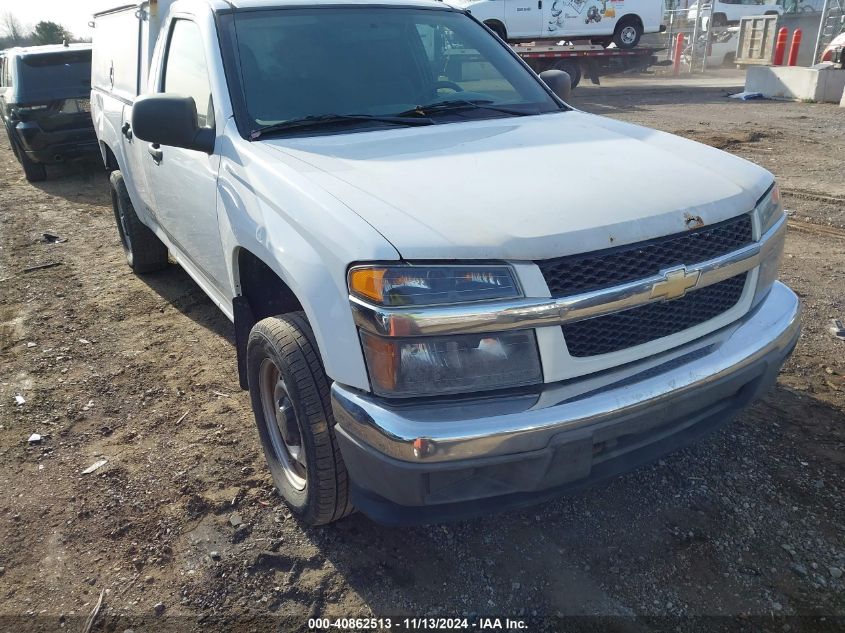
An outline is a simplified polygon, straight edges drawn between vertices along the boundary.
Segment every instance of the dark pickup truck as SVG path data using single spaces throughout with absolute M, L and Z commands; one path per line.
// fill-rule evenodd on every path
M 45 165 L 97 152 L 97 142 L 90 114 L 91 45 L 70 45 L 56 45 L 6 49 L 0 56 L 0 114 L 13 151 L 23 168 L 27 181 L 40 181 L 46 178 Z

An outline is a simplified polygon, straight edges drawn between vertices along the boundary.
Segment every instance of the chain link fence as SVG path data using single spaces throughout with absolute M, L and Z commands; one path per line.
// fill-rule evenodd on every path
M 712 60 L 712 45 L 714 40 L 720 43 L 734 39 L 734 30 L 730 27 L 711 28 L 713 11 L 712 3 L 702 3 L 691 0 L 680 0 L 670 4 L 664 14 L 664 23 L 667 27 L 661 45 L 666 48 L 668 59 L 674 62 L 677 38 L 683 35 L 684 45 L 681 51 L 681 67 L 688 72 L 704 72 L 709 65 L 725 63 L 722 59 Z

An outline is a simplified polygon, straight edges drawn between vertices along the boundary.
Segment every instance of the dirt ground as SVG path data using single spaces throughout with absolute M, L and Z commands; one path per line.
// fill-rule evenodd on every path
M 804 301 L 804 333 L 775 390 L 730 426 L 691 448 L 580 495 L 524 511 L 443 526 L 388 530 L 357 514 L 329 528 L 309 529 L 299 524 L 278 500 L 263 461 L 246 393 L 238 390 L 230 324 L 177 265 L 160 274 L 136 278 L 123 262 L 108 198 L 107 178 L 95 165 L 75 164 L 51 170 L 48 182 L 28 185 L 5 143 L 0 149 L 0 630 L 79 630 L 103 591 L 103 603 L 94 631 L 224 630 L 304 627 L 307 616 L 428 615 L 614 616 L 600 626 L 622 631 L 647 631 L 661 623 L 675 630 L 758 627 L 765 630 L 836 630 L 845 625 L 845 523 L 843 463 L 845 436 L 845 343 L 828 332 L 830 318 L 845 318 L 845 110 L 830 105 L 737 101 L 724 98 L 729 89 L 640 78 L 608 79 L 603 87 L 579 87 L 572 102 L 586 110 L 671 131 L 736 153 L 766 166 L 779 177 L 792 217 L 782 275 Z M 89 475 L 81 472 L 102 458 L 108 462 Z M 68 240 L 44 244 L 45 231 Z M 26 268 L 50 263 L 59 265 L 25 273 Z

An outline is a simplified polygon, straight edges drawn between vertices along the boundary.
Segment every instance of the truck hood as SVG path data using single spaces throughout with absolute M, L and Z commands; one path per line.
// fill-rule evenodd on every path
M 303 173 L 369 223 L 387 239 L 405 259 L 480 259 L 537 260 L 632 243 L 694 228 L 750 211 L 772 183 L 773 176 L 758 166 L 724 152 L 665 133 L 575 111 L 550 114 L 303 138 L 266 140 L 266 145 L 297 160 Z

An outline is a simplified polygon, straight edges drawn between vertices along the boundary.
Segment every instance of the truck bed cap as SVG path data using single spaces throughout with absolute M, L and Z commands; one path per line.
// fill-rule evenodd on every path
M 265 8 L 301 6 L 306 7 L 311 6 L 344 5 L 383 5 L 425 7 L 444 7 L 442 0 L 204 0 L 216 11 L 234 8 Z M 94 13 L 94 18 L 131 9 L 136 9 L 147 4 L 149 0 L 120 4 Z

